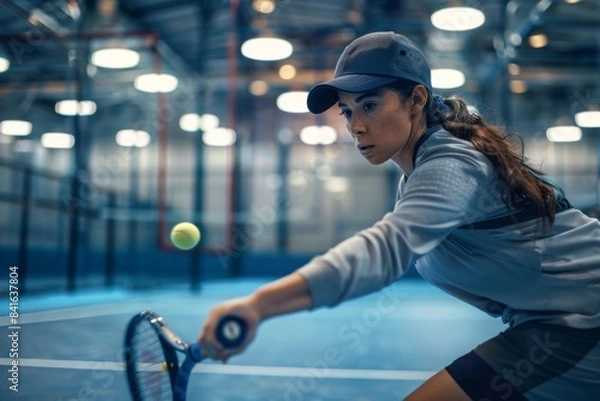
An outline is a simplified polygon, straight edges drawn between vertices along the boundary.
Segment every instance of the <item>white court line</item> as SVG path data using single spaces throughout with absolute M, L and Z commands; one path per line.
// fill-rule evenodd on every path
M 84 318 L 104 316 L 126 313 L 134 308 L 139 311 L 141 306 L 135 306 L 119 304 L 103 304 L 97 305 L 75 307 L 36 312 L 24 313 L 19 315 L 19 324 L 24 324 L 39 323 L 70 320 Z M 9 316 L 0 317 L 0 326 L 8 326 L 10 321 Z
M 350 379 L 373 380 L 416 381 L 425 381 L 437 372 L 431 371 L 399 370 L 346 369 L 270 366 L 227 365 L 197 364 L 194 369 L 194 373 L 252 376 L 283 377 L 313 377 L 321 379 Z M 124 371 L 124 362 L 65 360 L 35 359 L 18 359 L 19 367 L 53 368 L 58 369 L 78 369 L 98 371 Z M 7 358 L 0 358 L 0 365 L 10 366 L 14 360 Z
M 19 314 L 19 324 L 27 324 L 53 322 L 95 317 L 123 314 L 133 314 L 146 309 L 150 306 L 156 306 L 156 301 L 138 301 L 132 302 L 112 303 L 80 306 Z M 183 301 L 177 300 L 160 302 L 160 306 L 166 308 L 175 305 L 181 305 Z M 216 302 L 207 300 L 201 301 L 194 300 L 194 306 L 212 305 L 216 305 Z M 9 316 L 4 316 L 0 318 L 0 326 L 7 326 L 11 325 Z

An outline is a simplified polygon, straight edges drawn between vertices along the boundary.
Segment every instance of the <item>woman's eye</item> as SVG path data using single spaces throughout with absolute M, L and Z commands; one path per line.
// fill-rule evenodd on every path
M 370 102 L 363 104 L 363 110 L 366 112 L 372 111 L 376 106 L 376 104 L 371 102 Z
M 341 109 L 340 115 L 344 116 L 345 118 L 349 118 L 351 114 L 351 111 L 349 110 L 343 109 L 342 111 Z

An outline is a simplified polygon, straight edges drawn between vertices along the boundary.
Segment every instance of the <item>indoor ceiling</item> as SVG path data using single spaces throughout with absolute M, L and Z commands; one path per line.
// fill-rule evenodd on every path
M 600 70 L 600 0 L 516 0 L 508 2 L 497 0 L 466 1 L 416 0 L 277 0 L 275 10 L 269 14 L 262 14 L 253 9 L 251 0 L 84 0 L 0 0 L 0 36 L 3 52 L 11 61 L 10 70 L 0 74 L 0 92 L 7 103 L 19 105 L 54 101 L 79 88 L 100 103 L 114 101 L 117 87 L 126 88 L 140 72 L 163 70 L 184 77 L 184 89 L 196 94 L 205 93 L 224 102 L 234 89 L 238 100 L 249 97 L 248 86 L 252 80 L 263 79 L 269 84 L 273 95 L 292 89 L 308 89 L 318 81 L 329 78 L 337 57 L 349 41 L 362 33 L 379 30 L 394 30 L 410 37 L 425 49 L 432 67 L 450 67 L 463 69 L 468 78 L 462 93 L 475 93 L 493 89 L 510 65 L 510 79 L 524 81 L 529 96 L 586 97 L 586 102 L 594 102 L 598 97 Z M 109 44 L 127 46 L 142 52 L 142 64 L 106 77 L 89 68 L 87 59 L 90 51 Z M 435 29 L 430 22 L 430 13 L 449 5 L 470 5 L 484 12 L 487 21 L 479 29 L 463 32 L 448 32 Z M 294 45 L 294 55 L 283 61 L 269 62 L 248 60 L 240 54 L 239 47 L 243 41 L 252 37 L 273 35 L 287 39 Z M 281 79 L 276 71 L 284 62 L 294 65 L 299 73 L 291 80 Z M 540 33 L 547 35 L 547 44 L 540 48 L 532 48 L 529 37 Z

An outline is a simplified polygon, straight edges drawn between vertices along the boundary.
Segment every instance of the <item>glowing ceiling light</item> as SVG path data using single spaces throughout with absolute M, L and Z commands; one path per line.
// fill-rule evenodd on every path
M 328 126 L 314 126 L 308 126 L 303 128 L 300 133 L 300 140 L 304 143 L 308 145 L 329 145 L 334 143 L 337 139 L 337 134 L 336 130 L 332 127 Z
M 7 135 L 14 136 L 26 136 L 31 134 L 32 128 L 32 123 L 28 121 L 18 120 L 5 120 L 0 123 L 0 133 Z
M 220 121 L 218 117 L 212 114 L 207 113 L 202 115 L 198 115 L 197 113 L 188 113 L 183 115 L 182 115 L 179 121 L 179 125 L 182 130 L 190 132 L 195 132 L 199 130 L 207 131 L 219 127 Z
M 307 105 L 308 92 L 304 91 L 291 91 L 279 95 L 276 101 L 277 107 L 282 111 L 292 113 L 305 113 L 309 112 Z
M 485 15 L 479 10 L 468 7 L 448 7 L 434 12 L 431 16 L 431 21 L 433 26 L 441 30 L 452 31 L 465 31 L 475 29 L 481 26 L 485 21 Z
M 179 126 L 183 131 L 192 132 L 196 132 L 199 127 L 199 115 L 196 113 L 188 113 L 181 116 L 179 120 Z
M 236 140 L 236 134 L 234 130 L 228 128 L 220 127 L 205 131 L 202 136 L 203 143 L 209 146 L 222 147 L 230 146 L 234 144 Z
M 92 53 L 91 58 L 91 62 L 96 66 L 111 69 L 122 69 L 134 67 L 139 64 L 140 56 L 136 51 L 124 48 L 107 48 L 98 50 Z
M 71 100 L 66 100 L 60 101 L 55 104 L 55 109 L 56 113 L 63 115 L 70 116 L 79 115 L 83 116 L 92 115 L 97 111 L 97 107 L 95 102 L 86 100 L 80 101 L 69 99 Z
M 124 129 L 117 132 L 116 137 L 116 141 L 119 146 L 128 147 L 132 147 L 141 148 L 145 147 L 149 144 L 151 139 L 149 133 L 145 131 L 140 130 L 128 129 Z
M 580 127 L 574 126 L 555 126 L 547 129 L 546 134 L 548 140 L 552 142 L 576 142 L 582 139 L 582 131 Z
M 350 188 L 350 184 L 349 180 L 345 177 L 330 177 L 325 181 L 324 185 L 325 191 L 336 194 L 343 194 L 347 192 Z
M 521 70 L 518 64 L 511 63 L 509 64 L 508 65 L 508 71 L 510 75 L 519 75 Z
M 46 148 L 59 149 L 69 149 L 73 147 L 75 143 L 75 139 L 73 135 L 67 133 L 57 132 L 50 132 L 44 133 L 41 137 L 41 142 L 42 146 Z
M 541 48 L 545 47 L 548 43 L 548 37 L 544 34 L 537 34 L 529 36 L 528 40 L 529 44 L 532 48 Z
M 141 91 L 151 93 L 166 93 L 174 91 L 178 85 L 178 79 L 172 75 L 163 73 L 162 74 L 152 73 L 144 74 L 137 76 L 134 80 L 134 87 Z
M 510 89 L 512 93 L 517 94 L 522 94 L 527 92 L 528 88 L 527 84 L 525 81 L 521 80 L 511 80 L 510 83 Z
M 600 111 L 586 111 L 580 112 L 575 114 L 574 118 L 577 125 L 581 127 L 590 128 L 600 127 Z
M 265 14 L 269 14 L 273 12 L 275 9 L 275 4 L 274 0 L 254 0 L 252 4 L 253 9 L 258 12 Z
M 434 88 L 443 89 L 450 89 L 459 87 L 463 86 L 466 81 L 465 75 L 461 71 L 454 69 L 440 68 L 438 69 L 434 69 L 431 71 L 432 85 Z
M 241 51 L 244 56 L 251 59 L 263 61 L 271 61 L 284 59 L 290 56 L 293 52 L 293 47 L 291 43 L 283 39 L 268 37 L 262 37 L 260 38 L 256 38 L 250 39 L 244 42 L 241 47 Z
M 219 118 L 215 115 L 208 113 L 206 113 L 200 116 L 199 117 L 199 128 L 203 130 L 203 131 L 207 131 L 218 128 L 220 123 L 220 122 Z
M 296 69 L 293 65 L 289 64 L 286 64 L 281 66 L 279 70 L 279 77 L 285 80 L 289 80 L 293 79 L 296 75 Z
M 522 38 L 520 34 L 516 33 L 513 33 L 509 35 L 509 41 L 512 45 L 516 46 L 520 46 L 522 43 Z
M 260 96 L 265 95 L 268 91 L 269 87 L 267 82 L 262 80 L 255 80 L 250 83 L 249 89 L 250 93 L 254 95 L 255 96 Z
M 0 73 L 4 72 L 8 70 L 10 66 L 10 64 L 9 60 L 3 57 L 0 57 Z

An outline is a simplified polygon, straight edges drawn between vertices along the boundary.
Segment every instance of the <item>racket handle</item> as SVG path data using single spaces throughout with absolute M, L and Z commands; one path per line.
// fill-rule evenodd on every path
M 246 337 L 247 323 L 240 317 L 232 315 L 227 315 L 221 319 L 216 328 L 216 337 L 223 347 L 228 348 L 234 348 L 240 346 L 244 341 Z
M 188 351 L 188 355 L 191 360 L 195 362 L 199 362 L 203 360 L 205 357 L 202 352 L 202 350 L 200 344 L 201 343 L 195 342 L 189 346 Z

